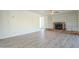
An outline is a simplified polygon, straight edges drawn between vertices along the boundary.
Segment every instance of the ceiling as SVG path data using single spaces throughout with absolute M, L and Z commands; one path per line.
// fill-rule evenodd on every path
M 43 15 L 47 15 L 49 12 L 49 10 L 30 10 L 33 12 Z
M 75 12 L 77 10 L 31 10 L 31 11 L 42 15 L 46 15 L 53 14 L 51 15 L 56 14 L 60 14 L 64 13 Z

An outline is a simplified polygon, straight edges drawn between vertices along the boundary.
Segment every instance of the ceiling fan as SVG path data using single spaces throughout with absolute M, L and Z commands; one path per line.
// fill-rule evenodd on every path
M 53 15 L 59 13 L 59 11 L 54 10 L 50 10 L 48 14 L 51 15 Z

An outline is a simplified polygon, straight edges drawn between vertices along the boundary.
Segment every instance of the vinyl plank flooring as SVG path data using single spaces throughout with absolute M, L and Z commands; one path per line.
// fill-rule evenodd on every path
M 18 36 L 9 38 L 3 39 L 0 40 L 0 48 L 79 48 L 79 36 L 77 35 L 71 34 L 60 32 L 46 31 L 41 31 L 37 32 L 29 34 Z

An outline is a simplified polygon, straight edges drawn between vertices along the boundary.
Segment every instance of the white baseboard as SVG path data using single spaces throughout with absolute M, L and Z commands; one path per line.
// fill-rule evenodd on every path
M 5 36 L 0 36 L 0 39 L 4 39 L 12 37 L 18 36 L 31 33 L 40 31 L 40 29 L 37 29 L 32 31 L 20 33 L 8 34 Z

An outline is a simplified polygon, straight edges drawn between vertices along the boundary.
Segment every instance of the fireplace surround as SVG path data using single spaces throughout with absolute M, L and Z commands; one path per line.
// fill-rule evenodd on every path
M 65 30 L 65 22 L 55 22 L 53 23 L 54 27 L 54 30 Z

